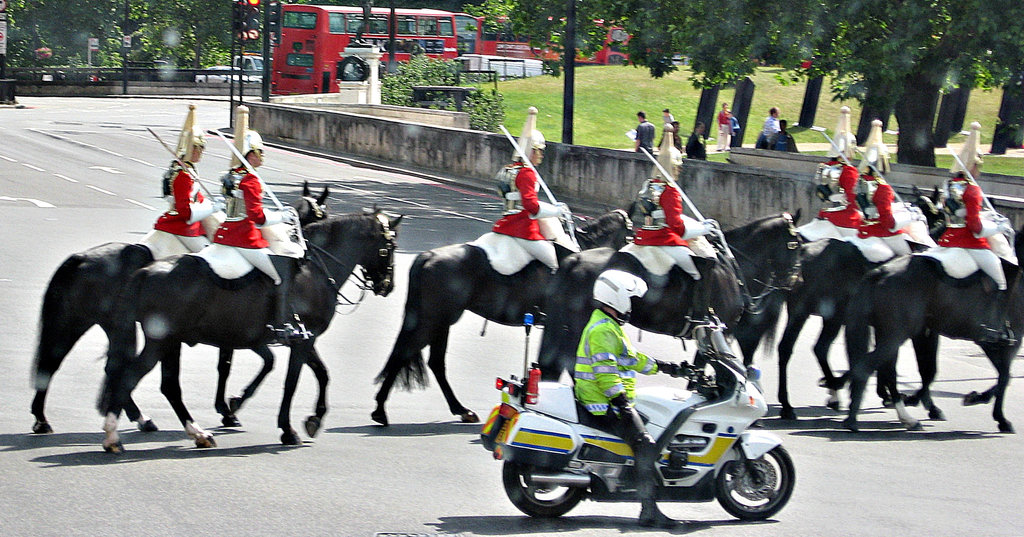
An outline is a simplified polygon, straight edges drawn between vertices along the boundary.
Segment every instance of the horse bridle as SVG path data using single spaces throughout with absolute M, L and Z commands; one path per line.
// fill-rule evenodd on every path
M 755 282 L 763 285 L 764 289 L 759 295 L 751 297 L 751 306 L 750 313 L 759 315 L 760 311 L 753 305 L 760 304 L 763 298 L 772 293 L 780 290 L 787 291 L 792 289 L 800 280 L 801 262 L 799 258 L 788 268 L 780 279 L 774 270 L 770 270 L 768 282 L 764 282 L 754 279 Z M 787 211 L 779 215 L 787 221 L 789 232 L 795 238 L 787 243 L 787 250 L 796 250 L 804 242 L 795 226 L 791 215 Z M 733 246 L 733 252 L 751 263 L 756 265 L 756 260 Z M 771 267 L 774 263 L 774 258 L 769 258 L 767 264 Z M 775 281 L 782 281 L 781 285 L 776 285 Z
M 312 208 L 313 213 L 317 220 L 321 220 L 325 218 L 326 214 L 325 208 L 319 204 L 315 197 L 309 196 L 303 196 L 302 199 L 306 201 Z
M 336 290 L 336 305 L 357 306 L 365 299 L 368 291 L 374 291 L 374 279 L 368 275 L 365 267 L 360 264 L 361 275 L 352 272 L 348 278 L 355 280 L 356 285 L 360 292 L 358 299 L 353 300 L 345 296 L 342 290 L 344 282 L 340 284 L 332 277 L 323 259 L 324 257 L 340 266 L 345 266 L 345 263 L 325 249 L 309 242 L 310 249 L 314 255 L 311 260 L 325 275 L 330 283 Z M 383 287 L 389 285 L 393 277 L 394 267 L 393 253 L 397 247 L 397 233 L 390 228 L 390 223 L 387 217 L 380 213 L 376 213 L 375 218 L 382 227 L 382 234 L 385 245 L 378 250 L 378 258 L 388 258 L 388 264 L 382 283 Z

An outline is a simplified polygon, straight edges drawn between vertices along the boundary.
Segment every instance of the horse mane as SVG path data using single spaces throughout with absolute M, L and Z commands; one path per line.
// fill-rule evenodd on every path
M 622 234 L 624 240 L 632 229 L 632 223 L 627 213 L 620 208 L 595 218 L 586 221 L 577 228 L 576 232 L 582 248 L 586 249 L 601 246 L 611 246 L 617 248 L 625 245 L 625 239 L 620 245 L 616 239 L 616 234 Z M 628 233 L 623 233 L 624 229 Z
M 338 237 L 370 238 L 378 232 L 378 223 L 376 219 L 376 212 L 370 213 L 352 213 L 330 216 L 325 219 L 308 224 L 303 229 L 303 233 L 311 239 L 318 237 L 325 237 L 325 240 L 333 240 Z

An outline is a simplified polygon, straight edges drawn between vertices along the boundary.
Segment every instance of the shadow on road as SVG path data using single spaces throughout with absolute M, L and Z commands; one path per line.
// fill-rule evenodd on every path
M 240 457 L 263 454 L 274 454 L 299 448 L 303 446 L 286 446 L 279 444 L 270 444 L 224 448 L 199 449 L 185 445 L 167 446 L 151 449 L 132 449 L 131 444 L 126 444 L 126 452 L 116 455 L 104 452 L 95 437 L 92 444 L 94 451 L 68 453 L 42 456 L 30 459 L 30 462 L 39 463 L 45 468 L 56 467 L 69 467 L 96 466 L 162 460 L 186 460 L 203 458 Z
M 436 527 L 439 532 L 448 533 L 462 533 L 476 535 L 492 535 L 529 534 L 548 535 L 557 533 L 593 529 L 606 529 L 613 528 L 625 532 L 635 533 L 652 532 L 661 534 L 684 535 L 722 526 L 749 526 L 774 523 L 773 521 L 757 522 L 746 522 L 732 519 L 717 521 L 693 521 L 685 520 L 677 527 L 670 530 L 640 527 L 635 518 L 607 516 L 565 516 L 549 519 L 532 518 L 525 516 L 471 516 L 467 517 L 440 517 L 441 522 L 428 524 Z
M 407 437 L 461 434 L 480 434 L 481 423 L 441 422 L 430 422 L 432 423 L 408 424 L 392 424 L 386 427 L 375 425 L 371 425 L 348 427 L 338 427 L 326 429 L 325 433 L 338 434 L 356 434 L 364 436 L 388 436 Z

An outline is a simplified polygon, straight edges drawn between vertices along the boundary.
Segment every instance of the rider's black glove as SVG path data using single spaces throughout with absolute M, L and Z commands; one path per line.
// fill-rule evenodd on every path
M 620 393 L 620 394 L 611 399 L 610 402 L 612 405 L 618 408 L 625 408 L 629 406 L 629 401 L 625 393 Z
M 656 361 L 657 366 L 659 372 L 667 374 L 671 376 L 676 377 L 680 376 L 683 372 L 683 368 L 678 364 L 668 362 Z

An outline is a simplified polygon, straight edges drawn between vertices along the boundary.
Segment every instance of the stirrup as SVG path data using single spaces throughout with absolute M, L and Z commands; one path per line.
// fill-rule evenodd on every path
M 978 340 L 979 343 L 990 343 L 1009 347 L 1017 344 L 1018 340 L 1013 331 L 1007 323 L 1000 329 L 991 328 L 983 324 L 980 328 L 982 332 Z
M 289 346 L 296 342 L 310 339 L 312 335 L 304 326 L 301 322 L 296 322 L 296 325 L 286 322 L 279 328 L 272 325 L 266 325 L 271 333 L 275 343 L 287 346 Z

